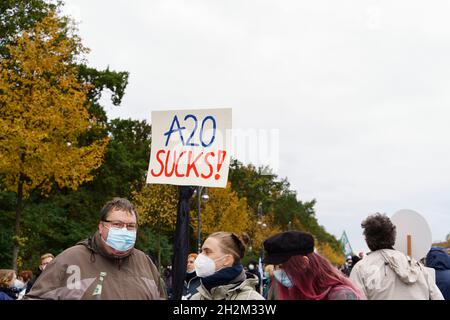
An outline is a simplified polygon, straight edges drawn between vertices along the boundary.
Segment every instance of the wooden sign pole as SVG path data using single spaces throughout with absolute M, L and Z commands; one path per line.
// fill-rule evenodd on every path
M 412 257 L 412 239 L 411 235 L 407 235 L 407 255 L 410 257 Z

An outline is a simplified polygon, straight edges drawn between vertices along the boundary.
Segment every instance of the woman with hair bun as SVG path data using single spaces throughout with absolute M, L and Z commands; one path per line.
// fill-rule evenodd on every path
M 201 285 L 197 288 L 198 292 L 192 296 L 191 300 L 265 300 L 255 289 L 258 282 L 258 278 L 251 274 L 245 272 L 240 260 L 245 256 L 246 244 L 248 241 L 248 236 L 240 238 L 235 233 L 225 232 L 217 232 L 210 235 L 203 244 L 201 253 L 194 262 L 197 275 L 201 278 Z

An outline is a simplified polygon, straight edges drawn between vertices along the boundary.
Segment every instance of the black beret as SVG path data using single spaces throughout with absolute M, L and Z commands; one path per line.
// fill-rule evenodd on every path
M 286 262 L 291 256 L 304 255 L 314 252 L 314 239 L 311 234 L 298 231 L 287 231 L 272 236 L 265 240 L 263 245 L 266 252 L 266 255 L 264 261 L 265 264 L 280 264 Z

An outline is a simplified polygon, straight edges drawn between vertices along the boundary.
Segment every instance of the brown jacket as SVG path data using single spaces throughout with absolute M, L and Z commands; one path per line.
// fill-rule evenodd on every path
M 158 270 L 148 256 L 140 250 L 134 249 L 127 256 L 120 259 L 109 256 L 98 244 L 102 240 L 98 232 L 91 237 L 66 250 L 56 257 L 46 268 L 36 281 L 30 292 L 24 298 L 24 299 L 79 300 L 143 300 L 166 299 L 164 284 L 161 279 Z

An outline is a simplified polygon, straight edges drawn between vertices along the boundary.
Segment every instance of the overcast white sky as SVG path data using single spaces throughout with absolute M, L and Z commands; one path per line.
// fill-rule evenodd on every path
M 279 175 L 288 178 L 302 200 L 317 199 L 317 217 L 327 230 L 338 237 L 346 230 L 354 251 L 367 250 L 359 225 L 367 215 L 378 211 L 391 215 L 399 209 L 408 208 L 418 211 L 429 221 L 434 240 L 443 240 L 450 231 L 450 61 L 450 3 L 446 1 L 384 1 L 366 0 L 334 1 L 192 0 L 186 1 L 158 0 L 66 0 L 66 11 L 78 20 L 80 33 L 85 45 L 91 49 L 88 59 L 91 66 L 130 72 L 130 80 L 121 107 L 108 107 L 108 116 L 149 120 L 151 110 L 162 110 L 166 108 L 233 107 L 233 128 L 280 129 Z

